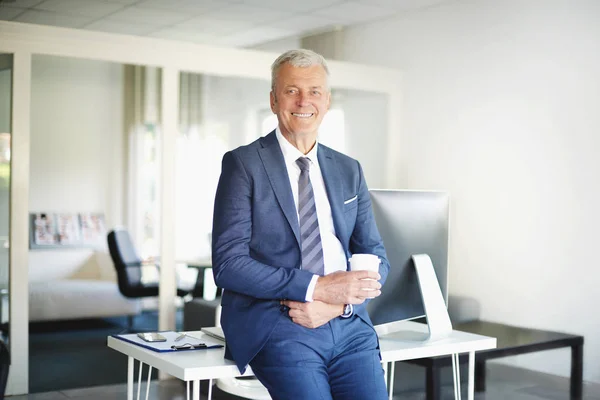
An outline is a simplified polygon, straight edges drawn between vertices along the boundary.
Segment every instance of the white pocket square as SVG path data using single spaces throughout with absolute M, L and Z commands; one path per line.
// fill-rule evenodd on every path
M 357 196 L 355 196 L 351 198 L 345 201 L 344 200 L 344 205 L 348 204 L 356 200 L 357 200 Z

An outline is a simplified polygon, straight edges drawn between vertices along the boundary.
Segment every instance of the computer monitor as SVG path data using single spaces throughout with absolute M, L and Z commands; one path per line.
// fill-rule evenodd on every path
M 397 321 L 414 319 L 425 316 L 425 312 L 419 282 L 412 259 L 413 254 L 427 254 L 431 259 L 446 307 L 448 295 L 448 249 L 449 197 L 448 193 L 433 191 L 389 190 L 370 189 L 372 205 L 378 229 L 383 239 L 390 265 L 390 270 L 380 296 L 371 300 L 366 306 L 374 326 Z

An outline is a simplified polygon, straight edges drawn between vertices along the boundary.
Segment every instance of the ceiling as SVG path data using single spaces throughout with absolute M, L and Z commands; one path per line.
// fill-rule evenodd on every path
M 235 47 L 248 47 L 271 41 L 328 31 L 341 27 L 385 18 L 398 13 L 432 6 L 449 0 L 0 0 L 0 20 L 4 20 L 158 38 Z

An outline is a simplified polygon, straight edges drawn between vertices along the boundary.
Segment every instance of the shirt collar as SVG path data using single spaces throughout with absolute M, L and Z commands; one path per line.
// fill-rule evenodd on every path
M 318 165 L 317 151 L 318 147 L 318 139 L 315 144 L 308 154 L 305 155 L 290 143 L 282 134 L 278 125 L 276 131 L 276 137 L 278 141 L 284 157 L 286 163 L 292 163 L 296 166 L 295 161 L 300 157 L 305 157 L 309 158 L 312 163 Z

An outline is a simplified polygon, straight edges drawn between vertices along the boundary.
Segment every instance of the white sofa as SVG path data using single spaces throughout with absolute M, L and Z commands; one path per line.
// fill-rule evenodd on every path
M 118 289 L 116 274 L 110 256 L 106 250 L 81 249 L 39 249 L 29 251 L 29 322 L 122 316 L 131 316 L 140 313 L 142 309 L 142 302 L 137 299 L 129 299 L 122 296 Z

